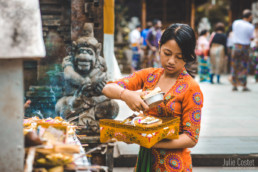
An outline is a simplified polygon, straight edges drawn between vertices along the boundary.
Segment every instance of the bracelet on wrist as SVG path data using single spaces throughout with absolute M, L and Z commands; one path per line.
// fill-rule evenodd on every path
M 123 89 L 120 93 L 119 99 L 123 100 L 122 99 L 121 97 L 122 95 L 122 94 L 128 89 Z

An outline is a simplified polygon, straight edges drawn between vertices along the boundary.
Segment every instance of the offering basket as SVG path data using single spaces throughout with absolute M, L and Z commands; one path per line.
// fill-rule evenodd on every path
M 163 139 L 177 139 L 179 136 L 179 125 L 180 121 L 179 117 L 160 117 L 158 118 L 162 119 L 162 124 L 161 124 L 151 127 L 138 126 L 134 126 L 129 124 L 125 124 L 121 121 L 109 119 L 102 119 L 99 121 L 100 125 L 100 141 L 103 143 L 111 141 L 111 139 L 114 139 L 128 143 L 135 143 L 147 148 L 150 148 L 158 142 Z

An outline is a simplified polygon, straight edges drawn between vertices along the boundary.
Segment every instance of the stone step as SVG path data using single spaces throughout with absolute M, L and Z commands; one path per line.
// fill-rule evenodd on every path
M 62 88 L 57 86 L 53 86 L 53 87 L 45 85 L 43 86 L 30 86 L 29 89 L 31 91 L 55 91 L 53 92 L 58 91 L 60 91 L 61 93 L 62 89 Z
M 57 92 L 53 93 L 46 91 L 36 91 L 38 92 L 27 91 L 26 93 L 26 97 L 30 98 L 32 97 L 39 98 L 37 99 L 45 98 L 58 97 L 58 98 L 62 97 L 63 93 L 62 95 L 62 92 Z

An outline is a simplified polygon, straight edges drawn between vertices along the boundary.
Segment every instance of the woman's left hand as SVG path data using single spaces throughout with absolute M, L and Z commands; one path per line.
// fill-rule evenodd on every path
M 160 145 L 165 141 L 160 140 L 162 141 L 157 142 L 152 148 L 157 148 L 155 149 L 160 148 Z
M 158 148 L 158 146 L 159 142 L 157 143 L 153 146 L 152 147 L 152 148 L 156 149 L 154 148 Z

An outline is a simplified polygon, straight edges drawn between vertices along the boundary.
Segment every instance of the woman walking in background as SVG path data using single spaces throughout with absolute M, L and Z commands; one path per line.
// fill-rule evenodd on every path
M 210 81 L 209 80 L 209 70 L 208 59 L 209 43 L 208 38 L 209 34 L 208 30 L 204 30 L 200 32 L 200 35 L 197 41 L 196 56 L 197 54 L 198 60 L 198 73 L 200 78 L 200 82 Z
M 211 65 L 210 76 L 210 81 L 213 85 L 213 79 L 214 75 L 217 75 L 217 83 L 220 83 L 220 74 L 223 72 L 226 61 L 227 48 L 226 46 L 227 42 L 227 38 L 225 34 L 224 33 L 224 24 L 220 22 L 216 24 L 215 29 L 215 33 L 213 37 L 210 39 L 212 39 L 210 45 L 210 61 Z

